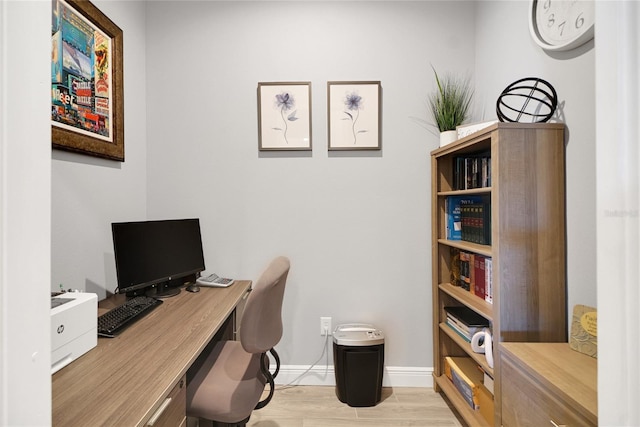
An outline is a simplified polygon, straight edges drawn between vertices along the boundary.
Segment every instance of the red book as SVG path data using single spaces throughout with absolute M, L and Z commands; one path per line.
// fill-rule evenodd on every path
M 484 300 L 486 295 L 485 274 L 485 257 L 481 255 L 475 255 L 474 260 L 474 280 L 475 284 L 474 289 L 474 294 L 480 298 Z

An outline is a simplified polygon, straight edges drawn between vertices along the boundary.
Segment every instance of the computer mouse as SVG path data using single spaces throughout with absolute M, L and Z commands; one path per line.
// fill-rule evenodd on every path
M 195 293 L 200 291 L 200 287 L 195 283 L 193 283 L 189 285 L 185 288 L 186 291 Z

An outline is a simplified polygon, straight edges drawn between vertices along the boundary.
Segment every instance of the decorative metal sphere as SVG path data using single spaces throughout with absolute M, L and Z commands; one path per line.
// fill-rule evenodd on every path
M 498 98 L 496 105 L 496 111 L 498 119 L 502 122 L 523 122 L 540 123 L 547 122 L 553 115 L 557 107 L 557 93 L 551 84 L 542 79 L 534 77 L 528 77 L 516 81 L 505 88 Z

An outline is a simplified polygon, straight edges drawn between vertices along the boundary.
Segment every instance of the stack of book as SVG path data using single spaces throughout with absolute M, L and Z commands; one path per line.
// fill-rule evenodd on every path
M 454 189 L 458 190 L 462 190 L 486 187 L 491 187 L 491 160 L 490 151 L 485 152 L 455 157 L 453 166 L 454 170 Z
M 483 330 L 484 328 L 489 327 L 489 321 L 469 308 L 462 306 L 453 306 L 449 307 L 445 307 L 444 309 L 446 313 L 446 325 L 452 329 L 467 342 L 471 342 L 471 339 L 474 334 Z
M 450 240 L 463 240 L 486 245 L 491 244 L 491 198 L 487 195 L 465 195 L 461 196 L 446 196 L 445 203 L 446 238 Z
M 492 258 L 482 255 L 462 250 L 455 248 L 451 248 L 451 275 L 450 280 L 452 285 L 461 287 L 489 303 L 493 303 L 492 274 Z
M 481 201 L 474 203 L 470 203 L 462 204 L 460 209 L 461 225 L 461 240 L 467 241 L 480 244 L 487 245 L 491 245 L 491 203 L 489 197 L 483 197 Z

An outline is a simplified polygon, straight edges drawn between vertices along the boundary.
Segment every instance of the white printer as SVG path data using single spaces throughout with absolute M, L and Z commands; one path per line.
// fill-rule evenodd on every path
M 97 294 L 93 293 L 73 292 L 59 293 L 51 298 L 51 323 L 52 375 L 56 372 L 96 346 L 97 342 Z

